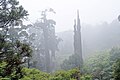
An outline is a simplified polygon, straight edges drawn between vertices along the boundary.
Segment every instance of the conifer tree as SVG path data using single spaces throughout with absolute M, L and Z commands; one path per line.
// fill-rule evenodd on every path
M 1 64 L 4 63 L 4 65 L 2 68 L 1 65 L 0 66 L 0 70 L 3 70 L 1 71 L 0 72 L 0 76 L 3 77 L 10 77 L 11 80 L 17 80 L 23 76 L 22 72 L 21 71 L 22 67 L 21 65 L 26 62 L 25 59 L 26 58 L 31 56 L 31 53 L 32 51 L 29 45 L 27 44 L 22 43 L 16 38 L 13 43 L 7 35 L 11 34 L 13 30 L 15 32 L 14 27 L 19 25 L 22 21 L 22 19 L 26 19 L 28 14 L 29 13 L 25 10 L 24 9 L 20 4 L 19 6 L 19 2 L 16 0 L 0 0 L 0 31 L 1 29 L 0 34 L 0 63 Z M 12 38 L 15 35 L 11 35 Z M 12 33 L 15 34 L 17 33 Z
M 74 32 L 74 54 L 78 55 L 79 57 L 80 64 L 81 65 L 77 66 L 81 68 L 83 64 L 82 50 L 82 43 L 81 39 L 82 41 L 81 36 L 81 28 L 79 16 L 79 11 L 77 11 L 77 23 L 76 25 L 76 21 L 75 19 Z

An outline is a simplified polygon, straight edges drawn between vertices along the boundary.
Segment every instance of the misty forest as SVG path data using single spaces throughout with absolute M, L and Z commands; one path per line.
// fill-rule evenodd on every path
M 87 24 L 82 24 L 82 19 L 80 13 L 81 10 L 79 8 L 75 10 L 74 18 L 70 20 L 69 18 L 68 21 L 71 21 L 73 25 L 70 25 L 71 29 L 72 30 L 67 30 L 56 32 L 57 24 L 58 22 L 53 18 L 51 17 L 57 15 L 57 11 L 53 8 L 46 8 L 39 11 L 39 15 L 35 21 L 34 22 L 30 21 L 29 16 L 29 10 L 25 9 L 23 5 L 21 3 L 20 5 L 20 0 L 0 0 L 0 80 L 120 80 L 120 12 L 110 23 L 104 22 L 95 25 Z M 68 24 L 66 20 L 61 20 L 61 23 L 66 24 L 64 23 Z M 64 15 L 68 17 L 71 15 Z M 63 13 L 65 12 L 61 12 L 61 14 Z M 55 17 L 59 18 L 59 16 Z M 26 5 L 29 4 L 28 2 Z M 52 16 L 48 15 L 51 14 Z M 73 12 L 72 9 L 71 12 Z M 30 5 L 33 6 L 35 5 Z M 70 6 L 73 7 L 75 6 Z

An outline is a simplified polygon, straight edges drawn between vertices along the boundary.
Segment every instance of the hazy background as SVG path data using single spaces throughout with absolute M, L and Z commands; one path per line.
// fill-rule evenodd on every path
M 56 15 L 51 14 L 50 17 L 52 17 L 53 20 L 54 18 L 57 23 L 56 28 L 56 32 L 59 32 L 73 29 L 74 22 L 73 24 L 75 17 L 76 19 L 76 15 L 77 9 L 79 9 L 81 22 L 81 25 L 85 24 L 89 24 L 93 25 L 100 24 L 104 22 L 106 22 L 111 23 L 114 19 L 118 18 L 117 17 L 120 13 L 120 0 L 20 0 L 20 4 L 22 4 L 27 11 L 28 9 L 30 16 L 29 14 L 29 18 L 31 22 L 35 22 L 40 16 L 40 12 L 45 9 L 48 8 L 53 8 L 55 10 L 56 14 Z

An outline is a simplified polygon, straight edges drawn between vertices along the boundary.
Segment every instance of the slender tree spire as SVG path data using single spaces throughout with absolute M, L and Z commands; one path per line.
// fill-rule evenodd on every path
M 74 53 L 78 55 L 80 60 L 80 66 L 78 67 L 82 67 L 83 63 L 82 52 L 82 48 L 81 35 L 81 28 L 79 14 L 79 10 L 77 10 L 77 23 L 76 25 L 76 21 L 75 19 L 74 30 Z
M 74 20 L 74 32 L 76 32 L 76 20 Z
M 79 10 L 77 10 L 77 29 L 80 33 L 81 32 L 80 29 L 81 29 L 80 22 L 79 14 Z

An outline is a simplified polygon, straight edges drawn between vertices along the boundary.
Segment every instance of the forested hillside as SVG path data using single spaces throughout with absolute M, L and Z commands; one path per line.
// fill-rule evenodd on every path
M 102 51 L 108 49 L 112 48 L 113 47 L 119 46 L 120 42 L 120 38 L 119 37 L 120 33 L 119 29 L 120 31 L 120 25 L 118 20 L 114 20 L 110 23 L 105 22 L 100 24 L 95 25 L 91 25 L 85 24 L 81 25 L 82 27 L 82 38 L 83 50 L 83 54 L 84 58 L 88 57 L 88 56 L 92 55 L 96 52 Z M 63 54 L 62 56 L 70 55 L 73 54 L 74 50 L 73 52 L 73 31 L 71 30 L 63 32 L 57 33 L 57 35 L 61 38 L 62 38 L 63 41 L 59 43 L 61 44 L 59 46 L 60 50 L 58 53 L 59 54 Z

